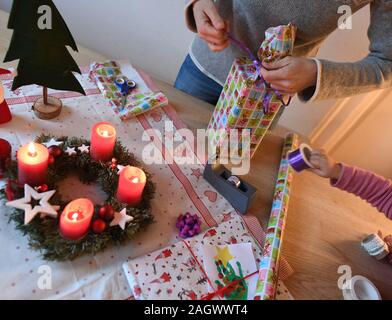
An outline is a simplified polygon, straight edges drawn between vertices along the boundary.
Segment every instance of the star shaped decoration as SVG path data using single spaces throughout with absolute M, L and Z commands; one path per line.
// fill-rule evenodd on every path
M 198 180 L 202 175 L 201 170 L 199 169 L 190 169 L 192 170 L 192 174 L 191 175 L 195 176 Z
M 90 147 L 85 145 L 86 144 L 82 144 L 82 146 L 78 147 L 78 150 L 82 153 L 87 153 L 87 155 L 90 151 Z
M 75 148 L 66 147 L 68 148 L 64 151 L 70 156 L 74 155 L 78 154 L 77 153 Z
M 126 166 L 121 165 L 117 165 L 117 168 L 118 172 L 117 173 L 119 174 L 124 170 Z
M 25 211 L 24 223 L 26 225 L 32 221 L 35 216 L 39 213 L 55 218 L 57 217 L 57 212 L 53 206 L 49 204 L 50 198 L 55 194 L 55 190 L 39 193 L 31 187 L 25 183 L 24 190 L 24 198 L 12 201 L 6 203 L 6 206 L 11 207 Z M 39 201 L 38 204 L 33 207 L 32 200 Z
M 126 214 L 126 207 L 119 212 L 115 212 L 114 217 L 114 218 L 110 224 L 111 228 L 113 226 L 119 226 L 124 230 L 127 223 L 133 221 L 134 219 L 133 217 Z
M 54 146 L 59 146 L 64 143 L 62 141 L 58 141 L 53 138 L 51 138 L 51 140 L 45 143 L 42 144 L 44 145 L 48 148 Z
M 217 255 L 213 258 L 217 261 L 221 261 L 224 267 L 227 267 L 227 264 L 234 258 L 236 257 L 232 256 L 228 246 L 221 248 L 217 246 L 216 248 L 217 252 Z

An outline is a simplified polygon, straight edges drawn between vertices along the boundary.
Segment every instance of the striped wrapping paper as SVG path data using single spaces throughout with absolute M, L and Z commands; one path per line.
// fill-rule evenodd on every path
M 287 217 L 293 171 L 289 164 L 287 157 L 290 151 L 297 148 L 299 144 L 297 135 L 291 133 L 286 136 L 283 148 L 281 161 L 273 201 L 271 214 L 268 225 L 265 240 L 264 247 L 260 264 L 259 276 L 255 300 L 269 300 L 274 299 L 277 291 L 278 277 L 282 243 L 285 225 Z

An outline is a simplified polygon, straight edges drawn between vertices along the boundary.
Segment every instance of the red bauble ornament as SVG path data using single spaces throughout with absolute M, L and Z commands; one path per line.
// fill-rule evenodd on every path
M 111 205 L 107 204 L 108 205 L 105 205 L 100 208 L 98 213 L 99 217 L 107 222 L 109 222 L 113 220 L 114 219 L 114 215 L 115 213 L 114 209 Z
M 44 184 L 35 188 L 38 192 L 47 192 L 49 189 L 48 185 Z
M 0 173 L 3 169 L 4 171 L 8 160 L 10 160 L 11 156 L 11 146 L 9 142 L 3 139 L 0 139 Z
M 48 149 L 50 155 L 51 155 L 55 158 L 59 157 L 62 153 L 62 149 L 60 147 L 56 146 L 50 146 Z
M 54 163 L 55 161 L 55 157 L 53 155 L 49 155 L 48 161 L 50 165 Z
M 93 221 L 91 227 L 92 231 L 96 234 L 99 234 L 105 231 L 106 227 L 106 222 L 101 219 L 97 219 Z

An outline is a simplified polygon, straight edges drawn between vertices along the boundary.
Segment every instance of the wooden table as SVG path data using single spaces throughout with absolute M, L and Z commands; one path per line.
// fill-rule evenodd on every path
M 388 234 L 392 233 L 392 223 L 367 204 L 353 196 L 330 187 L 329 182 L 307 172 L 295 177 L 293 185 L 287 225 L 282 252 L 297 273 L 284 282 L 296 299 L 342 299 L 337 283 L 340 276 L 337 272 L 339 265 L 350 265 L 354 274 L 361 274 L 372 280 L 379 289 L 384 299 L 392 299 L 392 266 L 381 263 L 368 256 L 360 247 L 360 240 L 364 235 L 380 230 Z M 283 129 L 268 135 L 251 163 L 251 172 L 245 179 L 258 188 L 257 196 L 250 210 L 258 216 L 264 228 L 268 220 L 283 140 L 280 134 Z M 206 127 L 213 110 L 212 106 L 177 90 L 167 83 L 154 79 L 167 96 L 185 123 L 193 130 Z M 0 10 L 0 60 L 4 57 L 11 34 L 8 30 L 4 32 L 9 15 Z M 79 65 L 86 65 L 93 61 L 101 61 L 108 58 L 80 46 L 80 52 L 74 56 Z M 14 62 L 6 66 L 15 66 Z

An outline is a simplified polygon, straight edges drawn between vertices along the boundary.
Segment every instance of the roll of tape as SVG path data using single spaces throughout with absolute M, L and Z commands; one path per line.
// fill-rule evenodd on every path
M 343 290 L 343 294 L 344 300 L 382 300 L 381 295 L 376 286 L 368 279 L 362 276 L 357 275 L 348 280 Z
M 241 181 L 239 177 L 233 175 L 231 176 L 226 180 L 235 186 L 237 188 L 239 188 L 241 185 Z
M 388 245 L 376 234 L 372 234 L 368 236 L 361 242 L 361 245 L 369 255 L 377 259 L 378 260 L 380 260 L 386 257 L 389 253 Z
M 299 149 L 293 151 L 288 154 L 288 160 L 290 164 L 290 165 L 294 170 L 298 172 L 302 172 L 302 171 L 313 167 L 311 163 L 310 162 L 310 158 L 312 150 L 312 148 L 306 144 L 305 145 L 304 143 L 300 145 Z

